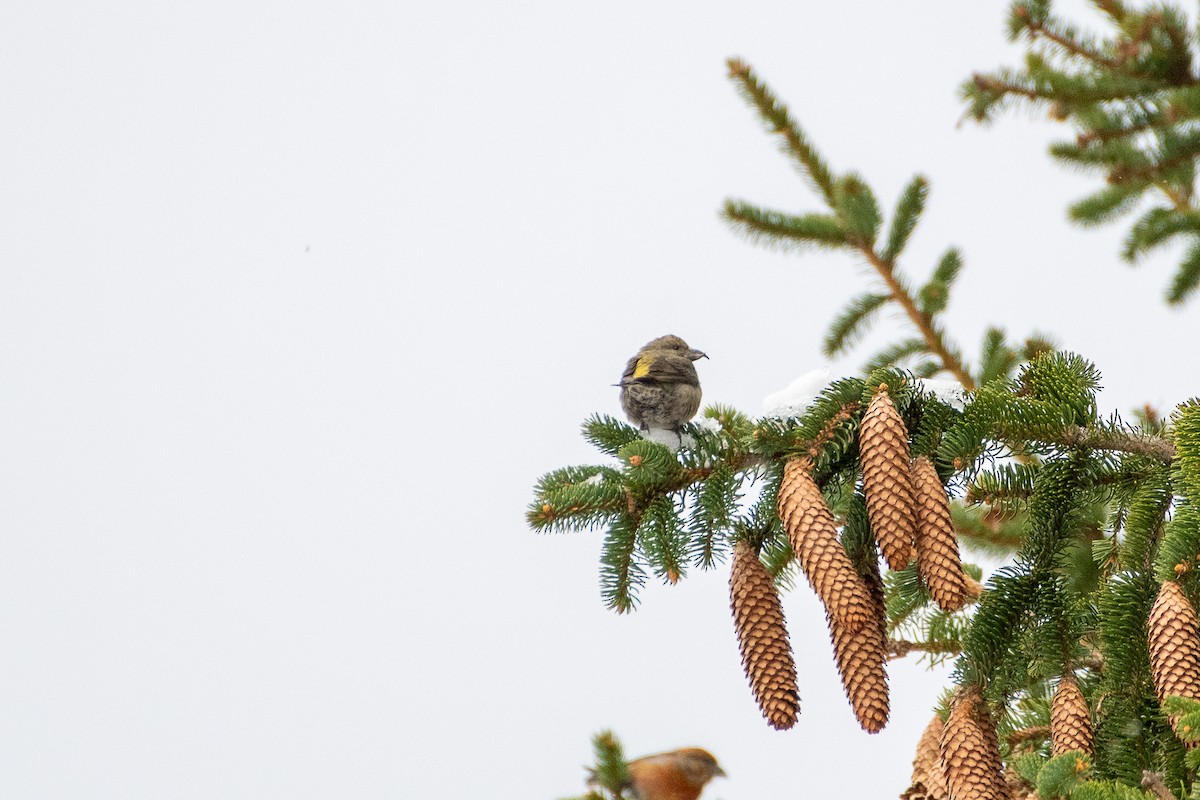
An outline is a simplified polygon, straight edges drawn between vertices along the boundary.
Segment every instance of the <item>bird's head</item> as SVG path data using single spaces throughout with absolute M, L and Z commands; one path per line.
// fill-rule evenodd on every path
M 696 349 L 690 348 L 686 342 L 678 336 L 667 335 L 655 339 L 643 346 L 642 351 L 664 350 L 674 352 L 683 355 L 693 361 L 708 357 L 705 353 Z
M 726 774 L 712 754 L 702 748 L 684 748 L 676 751 L 682 767 L 702 785 L 714 777 L 725 777 Z

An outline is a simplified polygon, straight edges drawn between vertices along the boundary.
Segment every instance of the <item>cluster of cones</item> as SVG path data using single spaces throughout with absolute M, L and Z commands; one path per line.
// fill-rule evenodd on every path
M 882 729 L 888 720 L 889 700 L 885 664 L 887 657 L 886 620 L 882 584 L 875 564 L 860 573 L 841 543 L 834 518 L 812 474 L 810 460 L 801 456 L 786 463 L 778 497 L 778 512 L 800 566 L 825 608 L 834 654 L 847 696 L 861 726 L 872 734 Z M 908 432 L 884 385 L 880 387 L 864 415 L 859 432 L 860 456 L 870 527 L 888 565 L 893 571 L 907 567 L 915 557 L 919 573 L 935 602 L 948 613 L 960 609 L 973 594 L 970 579 L 963 573 L 946 493 L 931 461 L 927 457 L 910 458 Z M 741 541 L 735 548 L 730 584 L 732 610 L 746 674 L 765 718 L 776 729 L 791 728 L 799 711 L 796 673 L 779 597 L 753 546 Z
M 912 786 L 901 796 L 905 800 L 1004 800 L 1038 795 L 1016 773 L 1003 770 L 995 724 L 977 687 L 967 686 L 959 690 L 945 723 L 935 715 L 919 740 L 913 764 Z M 1050 733 L 1053 756 L 1077 750 L 1088 756 L 1094 755 L 1094 733 L 1088 706 L 1073 676 L 1069 674 L 1062 676 L 1052 700 Z
M 812 474 L 810 460 L 799 456 L 786 463 L 778 497 L 778 512 L 804 574 L 824 605 L 835 657 L 845 691 L 861 727 L 874 734 L 886 726 L 889 710 L 886 625 L 882 583 L 874 565 L 860 572 L 841 543 L 834 518 Z M 871 530 L 889 568 L 900 571 L 916 559 L 918 573 L 936 604 L 947 612 L 958 611 L 979 589 L 963 572 L 946 493 L 931 461 L 927 457 L 910 458 L 908 433 L 884 386 L 879 388 L 863 418 L 859 432 L 861 468 Z M 1016 775 L 1006 774 L 1001 761 L 995 723 L 977 686 L 961 687 L 945 722 L 935 716 L 921 738 L 915 755 L 912 787 L 903 795 L 908 800 L 1001 800 L 1030 791 Z M 764 717 L 776 729 L 791 728 L 799 712 L 796 672 L 779 595 L 755 548 L 744 540 L 735 546 L 730 583 L 732 610 L 745 671 Z M 1153 682 L 1160 701 L 1173 695 L 1200 701 L 1200 618 L 1177 581 L 1164 581 L 1149 615 L 1147 627 Z M 1095 744 L 1090 709 L 1072 674 L 1062 675 L 1052 701 L 1050 733 L 1054 755 L 1076 751 L 1092 756 Z
M 902 796 L 907 800 L 998 800 L 1011 797 L 1036 797 L 1031 788 L 1013 773 L 1002 770 L 995 726 L 976 687 L 962 688 L 945 723 L 935 716 L 919 742 L 913 764 L 912 787 Z M 1171 696 L 1200 700 L 1200 620 L 1194 607 L 1176 581 L 1163 582 L 1146 622 L 1153 683 L 1160 702 Z M 1091 756 L 1095 752 L 1095 738 L 1090 709 L 1073 676 L 1069 673 L 1061 677 L 1051 703 L 1050 733 L 1053 756 L 1075 751 Z M 1179 719 L 1168 715 L 1170 725 L 1178 729 Z
M 961 688 L 946 722 L 935 716 L 920 739 L 913 763 L 912 787 L 903 795 L 904 800 L 999 800 L 1011 797 L 1037 797 L 1017 775 L 1002 770 L 995 725 L 976 687 Z M 1176 581 L 1163 582 L 1149 615 L 1147 629 L 1153 683 L 1160 702 L 1171 696 L 1200 700 L 1200 620 L 1195 609 Z M 1050 734 L 1053 756 L 1075 751 L 1094 756 L 1095 738 L 1090 709 L 1073 675 L 1068 673 L 1060 679 L 1051 704 Z M 1179 719 L 1167 717 L 1172 726 L 1178 728 Z

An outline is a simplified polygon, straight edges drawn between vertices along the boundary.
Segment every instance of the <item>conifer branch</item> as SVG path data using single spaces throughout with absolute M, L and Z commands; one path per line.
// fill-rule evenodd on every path
M 1193 162 L 1197 156 L 1196 152 L 1186 151 L 1178 156 L 1137 166 L 1123 165 L 1115 166 L 1110 172 L 1108 179 L 1110 183 L 1119 185 L 1139 180 L 1147 180 L 1161 190 L 1176 202 L 1175 198 L 1171 193 L 1169 184 L 1163 185 L 1163 181 L 1158 178 L 1164 171 Z M 1185 204 L 1184 210 L 1191 207 Z
M 1176 449 L 1171 441 L 1156 436 L 1109 430 L 1101 430 L 1079 426 L 1069 426 L 1064 429 L 1062 439 L 1060 443 L 1081 448 L 1126 452 L 1146 456 L 1169 464 L 1174 460 Z
M 1042 23 L 1028 17 L 1028 11 L 1025 10 L 1026 24 L 1032 39 L 1040 36 L 1056 44 L 1069 54 L 1077 56 L 1096 65 L 1116 71 L 1124 71 L 1125 64 L 1119 60 L 1108 57 L 1062 35 L 1047 27 Z M 1018 9 L 1018 14 L 1025 9 Z
M 974 84 L 982 91 L 1000 94 L 1010 94 L 1017 95 L 1032 101 L 1042 100 L 1047 101 L 1054 99 L 1054 93 L 1042 90 L 1038 90 L 1019 86 L 1011 82 L 1001 80 L 976 72 L 972 77 Z
M 858 249 L 880 276 L 892 297 L 904 310 L 909 319 L 921 335 L 930 353 L 940 361 L 943 369 L 953 375 L 962 385 L 966 391 L 975 391 L 976 384 L 958 356 L 945 342 L 942 332 L 933 325 L 931 316 L 924 313 L 919 309 L 913 297 L 899 281 L 895 275 L 894 264 L 880 256 L 873 247 L 862 245 Z
M 1166 785 L 1162 774 L 1148 770 L 1144 770 L 1142 774 L 1141 786 L 1153 794 L 1157 800 L 1179 800 Z
M 748 64 L 736 58 L 727 60 L 729 74 L 738 84 L 744 97 L 759 110 L 762 117 L 771 124 L 772 130 L 783 138 L 785 151 L 795 159 L 831 207 L 835 206 L 835 188 L 832 173 L 791 117 L 788 110 L 757 77 Z
M 1017 550 L 1025 541 L 1020 535 L 1009 533 L 1002 529 L 998 522 L 987 521 L 983 526 L 970 528 L 955 524 L 956 535 L 962 540 L 979 548 L 990 551 L 1011 552 Z
M 919 642 L 897 639 L 889 639 L 887 643 L 888 647 L 888 660 L 893 660 L 905 657 L 912 652 L 922 652 L 936 655 L 941 654 L 957 655 L 963 650 L 960 642 Z
M 1163 123 L 1155 118 L 1144 122 L 1123 127 L 1079 132 L 1076 137 L 1076 142 L 1079 147 L 1086 147 L 1097 142 L 1106 142 L 1131 136 L 1160 127 Z
M 1186 189 L 1182 190 L 1160 181 L 1154 184 L 1167 198 L 1178 211 L 1189 212 L 1194 210 L 1191 200 L 1191 193 L 1190 189 Z
M 1049 725 L 1036 725 L 1012 731 L 1007 735 L 1006 739 L 1011 748 L 1023 743 L 1048 739 L 1052 733 Z

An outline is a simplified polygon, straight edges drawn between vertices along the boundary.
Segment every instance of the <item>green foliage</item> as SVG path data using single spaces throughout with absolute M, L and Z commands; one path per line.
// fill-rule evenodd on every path
M 744 62 L 731 58 L 728 62 L 730 76 L 742 97 L 757 110 L 767 130 L 781 137 L 780 148 L 831 206 L 835 205 L 834 198 L 835 194 L 833 174 L 798 125 L 791 117 L 788 110 Z
M 915 338 L 904 339 L 887 346 L 868 360 L 864 366 L 865 370 L 869 372 L 889 367 L 903 367 L 912 357 L 921 356 L 928 352 L 928 345 L 922 338 L 914 337 Z
M 641 491 L 664 483 L 677 476 L 680 470 L 680 465 L 675 456 L 665 445 L 645 440 L 639 438 L 621 448 L 617 455 L 624 465 L 624 476 L 630 485 Z
M 1139 199 L 1139 192 L 1128 184 L 1119 184 L 1114 186 L 1108 186 L 1096 193 L 1075 202 L 1068 207 L 1068 217 L 1081 225 L 1090 226 L 1106 223 L 1131 211 Z
M 1182 212 L 1174 208 L 1156 207 L 1148 210 L 1137 220 L 1128 233 L 1121 252 L 1122 257 L 1128 261 L 1133 262 L 1160 246 L 1183 234 L 1200 234 L 1200 216 L 1194 212 Z
M 644 510 L 637 531 L 637 540 L 656 574 L 669 583 L 676 583 L 686 572 L 688 543 L 674 505 L 670 498 L 659 496 L 650 501 Z
M 834 205 L 835 210 L 850 242 L 858 245 L 873 246 L 882 220 L 878 205 L 873 193 L 861 178 L 855 175 L 846 175 L 838 180 L 835 186 Z
M 645 583 L 645 571 L 638 562 L 637 545 L 637 522 L 628 515 L 619 515 L 611 523 L 604 541 L 601 560 L 600 587 L 605 606 L 619 613 L 633 612 L 637 604 L 637 591 Z
M 823 341 L 823 352 L 828 357 L 833 357 L 846 351 L 867 331 L 876 311 L 891 299 L 888 294 L 864 293 L 852 299 L 839 316 L 832 321 Z
M 688 559 L 696 566 L 710 568 L 723 559 L 736 519 L 734 512 L 741 498 L 741 486 L 736 472 L 726 462 L 716 465 L 707 480 L 692 489 L 695 499 L 688 524 Z
M 1127 570 L 1143 569 L 1148 565 L 1153 554 L 1153 547 L 1160 535 L 1164 519 L 1173 499 L 1168 471 L 1165 467 L 1155 465 L 1150 467 L 1131 498 L 1123 519 L 1124 541 L 1120 551 L 1121 568 Z
M 1010 763 L 1015 772 L 1025 781 L 1031 785 L 1036 786 L 1039 775 L 1047 760 L 1038 753 L 1031 752 L 1012 758 Z
M 611 730 L 604 730 L 595 734 L 592 738 L 595 766 L 589 768 L 588 782 L 593 788 L 577 800 L 620 800 L 626 796 L 625 792 L 630 784 L 630 775 L 621 744 Z
M 1195 291 L 1200 282 L 1200 240 L 1189 247 L 1176 273 L 1173 277 L 1167 291 L 1167 301 L 1173 304 L 1180 304 Z
M 952 520 L 961 543 L 974 552 L 985 555 L 1002 558 L 1013 555 L 1024 541 L 1025 515 L 1000 511 L 989 506 L 967 505 L 957 500 L 951 503 Z
M 1005 332 L 1001 328 L 991 327 L 985 333 L 983 345 L 981 351 L 981 364 L 978 376 L 979 385 L 985 385 L 991 381 L 1007 377 L 1012 371 L 1019 358 L 1018 353 L 1005 343 Z
M 919 175 L 914 177 L 902 194 L 893 213 L 888 239 L 882 254 L 884 260 L 891 262 L 903 251 L 923 211 L 928 194 L 928 180 L 924 177 Z
M 1155 575 L 1159 582 L 1175 579 L 1182 573 L 1188 573 L 1195 568 L 1200 551 L 1200 511 L 1189 502 L 1176 509 L 1173 517 L 1167 525 L 1155 559 Z
M 917 295 L 917 306 L 921 313 L 931 317 L 945 310 L 948 304 L 951 289 L 961 263 L 960 256 L 956 250 L 951 249 L 943 258 L 928 282 L 922 286 Z
M 1022 70 L 1003 68 L 989 74 L 976 74 L 961 87 L 969 115 L 984 123 L 1005 108 L 1019 104 L 1045 105 L 1053 118 L 1073 124 L 1078 132 L 1074 140 L 1053 145 L 1050 154 L 1066 164 L 1102 174 L 1105 186 L 1070 206 L 1068 214 L 1073 221 L 1089 226 L 1107 223 L 1132 210 L 1150 194 L 1162 196 L 1170 205 L 1147 210 L 1130 230 L 1121 254 L 1130 261 L 1168 240 L 1182 235 L 1192 241 L 1167 291 L 1167 302 L 1180 305 L 1200 284 L 1200 224 L 1195 201 L 1196 160 L 1200 157 L 1200 82 L 1193 65 L 1197 39 L 1184 14 L 1171 5 L 1153 4 L 1137 12 L 1111 0 L 1094 3 L 1109 16 L 1109 30 L 1103 38 L 1087 35 L 1054 14 L 1048 1 L 1014 3 L 1009 20 L 1009 34 L 1027 42 L 1028 49 Z
M 1081 778 L 1090 772 L 1090 766 L 1087 755 L 1079 751 L 1069 751 L 1050 758 L 1038 773 L 1036 785 L 1038 795 L 1045 800 L 1057 797 L 1069 797 Z
M 640 438 L 637 429 L 610 416 L 601 414 L 595 414 L 587 419 L 583 424 L 584 438 L 603 453 L 614 456 L 626 445 Z
M 1192 399 L 1180 405 L 1171 417 L 1174 430 L 1174 439 L 1177 450 L 1177 457 L 1176 461 L 1182 489 L 1193 502 L 1200 503 L 1200 400 Z
M 1155 800 L 1152 794 L 1115 781 L 1086 780 L 1077 784 L 1072 788 L 1070 796 L 1071 800 Z
M 791 215 L 777 211 L 761 209 L 750 204 L 727 200 L 723 213 L 726 220 L 753 242 L 786 250 L 804 249 L 812 247 L 835 248 L 845 246 L 848 242 L 847 233 L 837 218 L 822 214 Z

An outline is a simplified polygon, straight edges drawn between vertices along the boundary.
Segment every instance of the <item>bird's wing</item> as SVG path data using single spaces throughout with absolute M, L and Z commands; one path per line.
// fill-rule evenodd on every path
M 661 383 L 678 383 L 699 386 L 698 374 L 692 361 L 686 357 L 672 353 L 657 356 L 649 366 L 646 377 L 651 380 Z
M 635 379 L 635 374 L 638 370 L 638 365 L 642 355 L 641 352 L 629 359 L 622 375 L 621 382 L 617 385 L 624 385 L 631 382 Z

